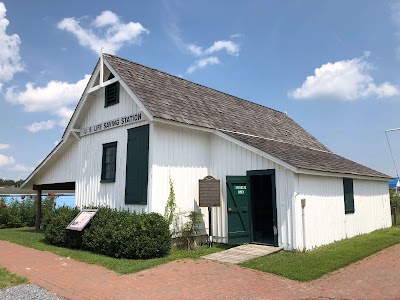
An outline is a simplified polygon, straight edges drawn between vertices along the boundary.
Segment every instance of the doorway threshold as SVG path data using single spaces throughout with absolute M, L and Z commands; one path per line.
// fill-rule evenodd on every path
M 282 250 L 282 247 L 278 247 L 262 244 L 263 245 L 257 244 L 244 244 L 227 250 L 215 253 L 203 257 L 201 258 L 212 260 L 228 263 L 237 264 L 259 257 L 271 254 Z

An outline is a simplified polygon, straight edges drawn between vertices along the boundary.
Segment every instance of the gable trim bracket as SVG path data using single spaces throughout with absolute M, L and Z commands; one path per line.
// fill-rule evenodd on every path
M 121 79 L 119 76 L 115 76 L 115 77 L 101 84 L 94 86 L 87 91 L 86 94 L 90 94 L 98 90 L 103 87 L 105 87 L 118 81 Z

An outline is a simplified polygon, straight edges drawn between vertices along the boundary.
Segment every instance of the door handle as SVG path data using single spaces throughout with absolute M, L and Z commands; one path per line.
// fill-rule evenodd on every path
M 232 210 L 232 208 L 229 208 L 227 210 L 229 214 Z

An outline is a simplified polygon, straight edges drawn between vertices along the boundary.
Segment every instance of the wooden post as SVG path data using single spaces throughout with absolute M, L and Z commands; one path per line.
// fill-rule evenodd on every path
M 41 202 L 42 195 L 42 191 L 41 189 L 37 189 L 36 214 L 36 219 L 35 226 L 36 232 L 40 232 L 41 217 L 42 211 L 41 213 L 42 204 L 41 206 L 42 200 Z

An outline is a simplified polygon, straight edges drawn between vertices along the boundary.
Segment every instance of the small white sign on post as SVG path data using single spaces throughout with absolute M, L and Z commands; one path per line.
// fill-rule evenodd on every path
M 83 209 L 74 219 L 66 228 L 67 229 L 79 231 L 82 231 L 88 223 L 95 215 L 97 211 L 97 209 Z

